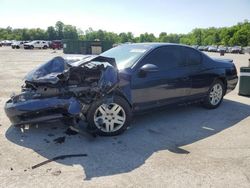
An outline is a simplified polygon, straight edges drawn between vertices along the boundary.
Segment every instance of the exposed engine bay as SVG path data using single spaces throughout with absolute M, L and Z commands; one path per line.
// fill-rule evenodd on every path
M 65 97 L 69 95 L 79 98 L 86 103 L 90 103 L 94 100 L 111 92 L 118 82 L 117 72 L 113 66 L 107 63 L 106 64 L 98 62 L 97 58 L 87 62 L 83 61 L 82 63 L 78 62 L 77 66 L 74 66 L 76 62 L 71 62 L 66 60 L 61 57 L 56 57 L 47 63 L 43 65 L 37 69 L 28 74 L 26 77 L 25 83 L 22 87 L 22 92 L 30 92 L 34 94 L 34 98 L 45 98 L 49 97 L 58 96 Z M 104 60 L 105 58 L 101 59 Z

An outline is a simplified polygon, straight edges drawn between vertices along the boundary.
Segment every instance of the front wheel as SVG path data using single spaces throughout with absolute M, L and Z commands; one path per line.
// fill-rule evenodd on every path
M 93 103 L 88 112 L 87 117 L 88 122 L 90 127 L 90 129 L 95 130 L 98 135 L 105 136 L 113 136 L 118 135 L 124 132 L 127 128 L 130 122 L 131 118 L 131 108 L 127 101 L 121 97 L 117 96 L 115 96 L 113 102 L 108 104 L 104 104 L 103 101 L 98 101 L 94 103 Z
M 225 91 L 225 87 L 223 83 L 219 80 L 218 80 L 214 82 L 210 88 L 208 92 L 208 94 L 204 100 L 203 104 L 204 106 L 205 107 L 209 109 L 214 109 L 218 107 L 221 103 L 222 102 Z

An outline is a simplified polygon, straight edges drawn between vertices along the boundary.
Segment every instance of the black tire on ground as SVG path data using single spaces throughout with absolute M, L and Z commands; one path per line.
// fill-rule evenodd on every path
M 119 96 L 115 96 L 113 102 L 121 106 L 125 112 L 125 117 L 126 115 L 125 122 L 121 128 L 113 132 L 105 132 L 100 129 L 95 125 L 94 118 L 96 110 L 103 104 L 103 101 L 101 100 L 94 102 L 89 109 L 87 115 L 87 120 L 89 125 L 89 129 L 97 134 L 101 136 L 113 136 L 118 135 L 122 133 L 126 130 L 130 123 L 132 117 L 131 108 L 127 101 L 123 98 Z
M 30 49 L 34 49 L 34 46 L 30 46 Z
M 47 49 L 49 47 L 45 45 L 43 48 L 43 49 Z
M 12 49 L 15 49 L 15 46 L 12 46 Z
M 203 106 L 208 109 L 214 109 L 218 107 L 221 103 L 223 100 L 223 98 L 225 94 L 225 88 L 226 90 L 225 86 L 221 80 L 215 80 L 212 85 L 211 85 L 206 97 L 205 98 L 203 102 Z M 212 91 L 214 86 L 216 85 L 219 84 L 221 86 L 222 90 L 222 95 L 220 101 L 216 104 L 212 104 L 210 96 L 210 94 Z
M 16 46 L 16 49 L 20 49 L 20 47 L 18 46 Z

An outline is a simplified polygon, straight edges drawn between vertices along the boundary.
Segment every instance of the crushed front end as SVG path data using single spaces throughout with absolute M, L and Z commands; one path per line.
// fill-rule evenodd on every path
M 81 118 L 85 116 L 89 107 L 94 101 L 102 99 L 105 100 L 110 100 L 112 91 L 118 86 L 118 73 L 114 59 L 100 56 L 91 56 L 79 60 L 65 59 L 61 57 L 57 57 L 30 72 L 25 78 L 25 83 L 22 87 L 22 91 L 19 95 L 14 95 L 5 103 L 5 110 L 6 114 L 14 126 L 22 126 L 27 124 L 31 125 L 54 120 L 63 119 L 69 120 Z

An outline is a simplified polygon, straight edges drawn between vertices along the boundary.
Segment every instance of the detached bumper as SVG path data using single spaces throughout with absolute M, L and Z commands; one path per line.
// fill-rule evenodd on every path
M 63 99 L 55 97 L 51 98 L 41 99 L 33 99 L 21 102 L 15 102 L 11 99 L 6 102 L 5 107 L 5 112 L 11 122 L 14 126 L 18 126 L 26 124 L 33 124 L 62 118 L 69 117 L 73 117 L 79 115 L 81 111 L 82 107 L 81 103 L 76 99 L 74 97 L 67 99 Z

